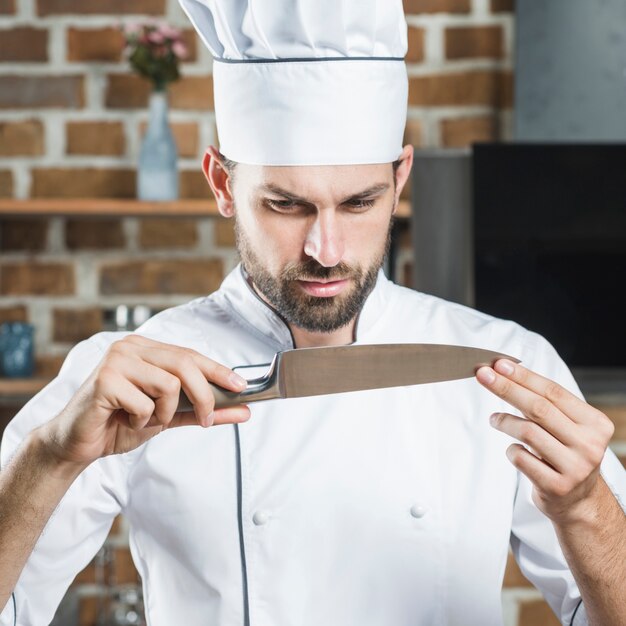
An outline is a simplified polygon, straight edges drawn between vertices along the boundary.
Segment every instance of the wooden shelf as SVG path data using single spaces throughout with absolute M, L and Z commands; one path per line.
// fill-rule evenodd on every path
M 24 200 L 0 199 L 0 216 L 25 217 L 79 216 L 84 217 L 138 216 L 151 217 L 161 216 L 180 217 L 195 217 L 214 216 L 218 215 L 217 207 L 215 201 L 210 199 L 202 200 L 195 199 L 166 202 L 147 202 L 130 199 L 103 198 L 61 199 L 34 199 Z
M 0 398 L 6 399 L 9 398 L 29 398 L 37 393 L 50 382 L 50 378 L 4 378 L 0 377 Z
M 211 199 L 187 199 L 168 202 L 149 202 L 127 199 L 86 198 L 82 199 L 68 198 L 57 199 L 30 199 L 26 200 L 0 199 L 0 217 L 43 217 L 66 216 L 95 217 L 209 217 L 219 215 L 215 201 Z M 410 202 L 402 199 L 399 206 L 397 217 L 407 219 L 410 215 Z

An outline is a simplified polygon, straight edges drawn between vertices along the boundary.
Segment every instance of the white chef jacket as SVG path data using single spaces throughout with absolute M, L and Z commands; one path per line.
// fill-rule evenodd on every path
M 100 459 L 89 466 L 72 485 L 43 532 L 0 619 L 1 625 L 46 625 L 76 573 L 88 564 L 104 541 L 116 514 L 123 513 L 130 522 L 130 550 L 142 579 L 147 620 L 151 626 L 194 625 L 244 626 L 428 626 L 439 625 L 488 626 L 502 623 L 501 589 L 509 542 L 525 575 L 540 589 L 564 624 L 586 624 L 584 608 L 550 523 L 532 504 L 530 482 L 509 463 L 504 452 L 512 439 L 489 426 L 489 414 L 511 408 L 471 379 L 459 381 L 253 404 L 249 423 L 205 428 L 190 426 L 166 431 L 130 453 Z M 577 391 L 569 371 L 546 340 L 514 324 L 392 284 L 381 274 L 358 319 L 356 343 L 430 342 L 468 345 L 504 352 L 522 359 L 526 366 Z M 159 341 L 190 347 L 230 367 L 269 363 L 276 351 L 293 348 L 290 331 L 278 315 L 256 296 L 237 267 L 214 294 L 165 311 L 148 321 L 138 332 Z M 6 429 L 0 455 L 4 466 L 29 430 L 57 415 L 121 333 L 105 332 L 75 346 L 56 378 L 23 408 Z M 607 453 L 603 472 L 615 493 L 626 494 L 625 473 L 612 453 Z

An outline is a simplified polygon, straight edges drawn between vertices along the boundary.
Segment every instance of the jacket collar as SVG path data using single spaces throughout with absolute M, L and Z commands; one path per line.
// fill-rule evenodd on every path
M 249 283 L 242 265 L 240 264 L 225 277 L 219 290 L 214 296 L 222 306 L 237 317 L 242 324 L 255 334 L 262 335 L 282 350 L 294 348 L 292 335 L 287 324 L 277 311 L 260 298 Z M 370 331 L 382 317 L 385 310 L 390 304 L 393 285 L 380 269 L 376 284 L 366 300 L 357 320 L 356 331 L 356 343 L 366 342 Z

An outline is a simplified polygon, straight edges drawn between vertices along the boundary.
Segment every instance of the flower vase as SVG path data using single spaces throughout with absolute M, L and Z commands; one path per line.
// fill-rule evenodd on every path
M 137 188 L 139 199 L 149 201 L 163 201 L 174 200 L 178 198 L 177 150 L 173 135 L 168 123 L 168 111 L 167 92 L 159 90 L 151 94 L 149 104 L 149 123 L 141 147 L 139 159 Z

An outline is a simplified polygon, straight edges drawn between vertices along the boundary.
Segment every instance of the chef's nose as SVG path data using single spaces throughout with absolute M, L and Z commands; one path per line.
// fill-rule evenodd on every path
M 324 267 L 332 267 L 338 264 L 342 259 L 344 252 L 344 246 L 343 237 L 337 220 L 332 211 L 320 211 L 317 216 L 309 231 L 305 242 L 304 251 L 307 255 L 315 259 Z

